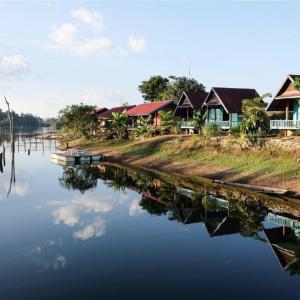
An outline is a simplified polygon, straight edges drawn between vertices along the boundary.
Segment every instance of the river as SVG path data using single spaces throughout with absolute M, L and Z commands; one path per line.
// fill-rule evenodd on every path
M 252 202 L 222 197 L 206 186 L 193 186 L 169 175 L 105 163 L 93 166 L 62 166 L 50 162 L 49 157 L 55 146 L 55 141 L 25 140 L 15 146 L 15 159 L 12 165 L 9 144 L 5 143 L 5 165 L 0 176 L 0 293 L 2 300 L 69 299 L 241 299 L 298 299 L 300 290 L 300 220 L 289 211 L 280 211 Z

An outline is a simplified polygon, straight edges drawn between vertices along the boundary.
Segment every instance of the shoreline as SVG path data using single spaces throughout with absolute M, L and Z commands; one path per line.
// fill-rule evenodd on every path
M 102 154 L 107 161 L 123 163 L 130 165 L 187 176 L 239 183 L 271 188 L 284 189 L 296 194 L 300 196 L 300 164 L 296 160 L 293 172 L 289 170 L 290 164 L 299 156 L 299 150 L 288 151 L 281 156 L 275 155 L 268 163 L 268 165 L 259 165 L 264 163 L 265 155 L 264 150 L 245 150 L 241 153 L 238 151 L 234 152 L 232 148 L 226 150 L 222 149 L 216 149 L 213 153 L 211 148 L 202 149 L 202 145 L 198 146 L 200 150 L 192 148 L 190 149 L 179 149 L 185 143 L 197 141 L 195 137 L 191 136 L 177 137 L 179 136 L 161 136 L 139 141 L 122 140 L 116 141 L 88 141 L 78 140 L 68 142 L 70 148 L 76 148 L 93 153 Z M 229 164 L 222 163 L 223 158 L 229 160 Z M 235 165 L 236 161 L 240 162 L 242 159 L 242 165 Z M 221 163 L 215 160 L 221 156 Z M 177 146 L 175 147 L 178 139 L 182 139 Z M 201 157 L 193 159 L 195 154 Z M 64 143 L 59 148 L 64 150 Z M 176 150 L 169 151 L 170 147 Z M 242 166 L 245 162 L 246 166 Z M 270 172 L 267 167 L 272 170 Z

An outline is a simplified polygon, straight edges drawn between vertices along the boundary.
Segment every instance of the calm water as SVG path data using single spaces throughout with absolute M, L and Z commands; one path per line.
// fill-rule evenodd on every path
M 49 162 L 50 146 L 54 149 L 54 142 L 45 141 L 44 145 L 32 143 L 30 154 L 19 145 L 19 153 L 16 145 L 15 174 L 12 178 L 12 187 L 10 192 L 11 165 L 9 148 L 6 144 L 6 165 L 0 179 L 0 300 L 37 299 L 200 299 L 298 299 L 300 290 L 299 235 L 300 222 L 294 216 L 281 214 L 250 204 L 240 204 L 211 196 L 209 191 L 196 191 L 175 181 L 160 176 L 108 165 L 77 167 L 64 167 Z

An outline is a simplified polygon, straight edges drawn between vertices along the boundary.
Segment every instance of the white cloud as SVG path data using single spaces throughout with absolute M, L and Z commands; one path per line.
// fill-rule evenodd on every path
M 81 7 L 78 9 L 72 10 L 70 14 L 71 14 L 72 17 L 76 18 L 92 27 L 93 29 L 97 31 L 101 31 L 103 28 L 103 16 L 99 13 L 95 11 L 90 11 L 82 7 Z
M 68 226 L 73 226 L 79 223 L 80 217 L 83 214 L 94 212 L 94 213 L 107 212 L 111 211 L 113 209 L 114 203 L 109 197 L 105 198 L 98 199 L 94 197 L 90 196 L 80 195 L 68 201 L 57 201 L 49 203 L 55 206 L 59 206 L 60 207 L 53 212 L 54 222 L 56 224 L 63 223 Z
M 138 37 L 134 35 L 130 35 L 128 39 L 128 44 L 129 48 L 132 52 L 137 53 L 144 52 L 144 51 L 146 47 L 146 42 L 144 38 Z
M 23 74 L 28 70 L 28 63 L 26 59 L 23 55 L 19 54 L 13 54 L 15 55 L 7 56 L 0 56 L 0 75 L 4 77 L 4 79 L 15 79 L 19 77 Z
M 77 55 L 84 56 L 95 54 L 114 54 L 116 51 L 111 40 L 107 38 L 101 37 L 90 38 L 82 37 L 79 33 L 77 26 L 71 23 L 65 23 L 60 26 L 53 26 L 50 35 L 50 37 L 55 44 L 51 48 L 65 50 Z
M 74 24 L 70 23 L 65 23 L 60 26 L 53 26 L 52 29 L 50 36 L 53 40 L 55 42 L 59 45 L 70 46 L 74 44 L 77 37 L 78 31 L 77 27 Z
M 146 45 L 145 39 L 131 34 L 128 39 L 128 46 L 115 45 L 110 38 L 96 35 L 97 36 L 86 36 L 82 34 L 81 28 L 80 24 L 76 25 L 69 22 L 58 26 L 52 26 L 50 38 L 54 43 L 49 47 L 52 49 L 56 49 L 68 51 L 76 55 L 85 56 L 97 54 L 102 54 L 117 55 L 121 57 L 125 57 L 128 56 L 129 52 L 136 53 L 144 52 Z M 90 11 L 82 7 L 70 11 L 71 16 L 87 24 L 95 30 L 99 32 L 103 29 L 104 24 L 102 15 L 95 11 Z
M 129 216 L 134 216 L 139 215 L 144 213 L 144 211 L 140 205 L 139 204 L 139 200 L 136 200 L 132 201 L 129 205 Z
M 104 218 L 98 217 L 92 223 L 85 226 L 81 229 L 80 230 L 73 233 L 73 237 L 78 239 L 85 240 L 95 237 L 99 237 L 104 235 L 106 231 L 106 227 Z
M 14 184 L 13 182 L 12 189 L 10 195 L 15 195 L 18 197 L 22 197 L 27 193 L 29 186 L 29 182 L 23 178 L 19 178 Z M 4 179 L 3 179 L 1 180 L 0 181 L 0 200 L 6 198 L 9 188 L 9 181 Z

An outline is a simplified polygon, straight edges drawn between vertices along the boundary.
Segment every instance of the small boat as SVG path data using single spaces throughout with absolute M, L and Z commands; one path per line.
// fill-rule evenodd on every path
M 64 152 L 51 153 L 50 157 L 51 161 L 61 161 L 67 163 L 73 164 L 78 163 L 85 163 L 83 164 L 96 162 L 101 160 L 101 155 L 97 154 L 92 154 L 81 150 L 71 149 Z

